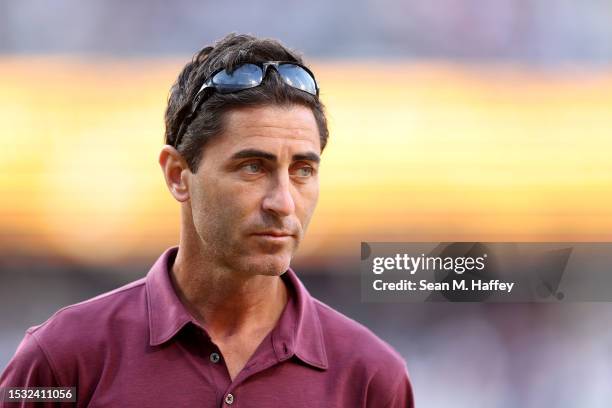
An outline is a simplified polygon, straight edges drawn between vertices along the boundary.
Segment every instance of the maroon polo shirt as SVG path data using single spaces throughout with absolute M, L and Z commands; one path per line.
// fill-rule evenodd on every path
M 413 396 L 404 361 L 394 350 L 364 327 L 310 296 L 293 271 L 289 269 L 282 277 L 289 290 L 289 300 L 276 326 L 264 339 L 240 373 L 231 381 L 221 353 L 205 331 L 188 312 L 175 293 L 169 274 L 177 251 L 176 246 L 163 253 L 144 278 L 81 303 L 63 308 L 42 324 L 28 329 L 12 360 L 0 377 L 0 386 L 77 386 L 77 407 L 259 407 L 339 407 L 346 408 L 369 407 L 413 407 Z M 7 407 L 17 407 L 19 403 L 5 403 Z M 35 406 L 57 406 L 39 403 Z

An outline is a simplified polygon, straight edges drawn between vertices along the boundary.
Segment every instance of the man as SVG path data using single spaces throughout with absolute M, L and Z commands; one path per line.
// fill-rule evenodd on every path
M 2 387 L 77 387 L 77 407 L 225 407 L 413 407 L 413 397 L 404 362 L 399 355 L 367 329 L 311 297 L 289 266 L 313 213 L 318 197 L 320 156 L 329 134 L 316 80 L 298 56 L 275 41 L 243 35 L 229 35 L 210 47 L 204 48 L 186 65 L 172 88 L 166 113 L 166 143 L 158 158 L 170 193 L 181 205 L 180 246 L 166 250 L 144 278 L 87 301 L 64 308 L 40 326 L 30 328 L 0 380 Z

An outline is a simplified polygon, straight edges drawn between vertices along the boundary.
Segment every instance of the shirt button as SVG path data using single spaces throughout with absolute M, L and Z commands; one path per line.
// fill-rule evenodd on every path
M 220 355 L 218 353 L 214 352 L 210 354 L 210 361 L 213 363 L 218 363 L 220 359 Z
M 230 393 L 226 395 L 225 399 L 225 403 L 228 405 L 229 405 L 233 404 L 234 400 L 234 398 L 233 394 Z

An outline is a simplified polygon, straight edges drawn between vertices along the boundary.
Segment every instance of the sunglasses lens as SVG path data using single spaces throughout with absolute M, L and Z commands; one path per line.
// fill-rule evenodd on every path
M 231 74 L 224 70 L 223 70 L 218 73 L 212 78 L 212 82 L 216 87 L 219 92 L 227 93 L 252 87 L 259 85 L 262 81 L 263 74 L 262 70 L 259 66 L 252 64 L 245 64 L 235 69 Z
M 316 96 L 317 92 L 316 84 L 314 78 L 304 69 L 298 65 L 288 64 L 280 64 L 278 67 L 278 71 L 285 83 L 291 86 L 302 90 Z

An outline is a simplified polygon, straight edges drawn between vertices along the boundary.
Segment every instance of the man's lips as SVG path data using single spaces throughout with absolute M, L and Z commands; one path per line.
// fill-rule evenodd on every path
M 286 237 L 291 237 L 295 235 L 287 231 L 277 230 L 267 230 L 265 231 L 258 232 L 251 234 L 253 235 L 267 237 L 279 238 Z

